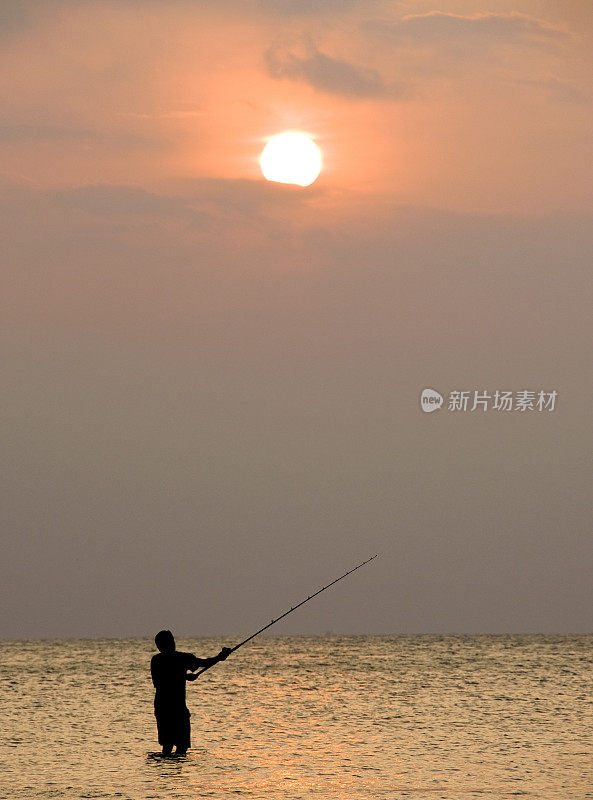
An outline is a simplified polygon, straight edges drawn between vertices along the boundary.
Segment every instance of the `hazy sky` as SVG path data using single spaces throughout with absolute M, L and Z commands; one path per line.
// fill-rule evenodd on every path
M 591 632 L 593 611 L 591 511 L 592 394 L 593 19 L 590 0 L 445 0 L 398 2 L 363 0 L 37 1 L 4 0 L 0 14 L 0 221 L 2 248 L 3 475 L 0 637 L 143 635 L 167 626 L 180 634 L 246 634 L 375 551 L 382 557 L 277 626 L 276 632 Z M 268 183 L 257 163 L 267 137 L 290 128 L 307 131 L 322 148 L 325 168 L 307 189 Z M 554 412 L 421 412 L 418 396 L 428 386 L 447 396 L 454 390 L 558 391 Z

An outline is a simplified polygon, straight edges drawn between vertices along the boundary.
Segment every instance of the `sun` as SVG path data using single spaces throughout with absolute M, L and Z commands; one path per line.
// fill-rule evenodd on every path
M 320 173 L 322 165 L 321 152 L 311 137 L 304 133 L 293 131 L 287 131 L 274 136 L 269 140 L 262 152 L 260 159 L 261 170 L 265 178 L 269 181 L 299 185 L 304 187 L 312 184 L 317 178 Z

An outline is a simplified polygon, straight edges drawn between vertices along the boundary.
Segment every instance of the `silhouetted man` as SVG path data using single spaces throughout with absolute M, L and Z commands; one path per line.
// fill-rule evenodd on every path
M 158 740 L 162 747 L 162 755 L 170 755 L 175 745 L 177 755 L 184 755 L 190 746 L 190 713 L 186 706 L 185 697 L 185 688 L 186 680 L 194 680 L 197 676 L 188 673 L 211 665 L 227 658 L 231 651 L 230 648 L 223 647 L 218 655 L 210 658 L 201 659 L 192 654 L 177 651 L 173 634 L 168 630 L 162 630 L 155 637 L 155 644 L 160 652 L 151 658 L 151 675 L 155 690 L 154 706 L 158 732 Z

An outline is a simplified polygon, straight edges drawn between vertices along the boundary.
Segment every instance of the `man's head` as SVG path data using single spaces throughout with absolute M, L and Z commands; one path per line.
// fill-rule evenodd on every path
M 170 630 L 161 630 L 155 637 L 155 643 L 159 651 L 163 653 L 175 652 L 175 641 L 173 635 Z

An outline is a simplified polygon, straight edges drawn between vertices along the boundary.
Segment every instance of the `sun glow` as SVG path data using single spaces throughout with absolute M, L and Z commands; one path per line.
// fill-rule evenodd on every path
M 299 185 L 304 187 L 312 184 L 320 174 L 322 163 L 321 152 L 310 136 L 304 133 L 289 131 L 276 135 L 270 139 L 262 152 L 260 159 L 261 170 L 265 178 L 269 181 Z

